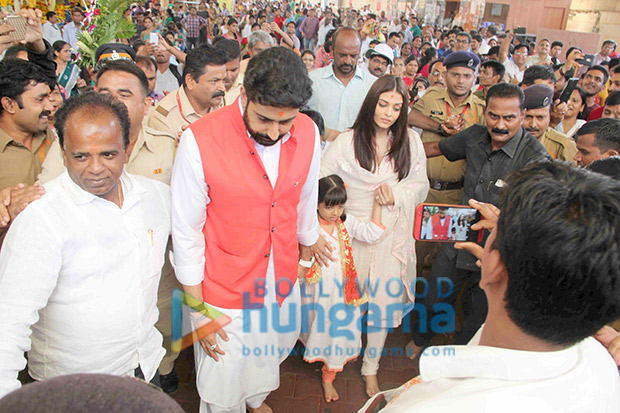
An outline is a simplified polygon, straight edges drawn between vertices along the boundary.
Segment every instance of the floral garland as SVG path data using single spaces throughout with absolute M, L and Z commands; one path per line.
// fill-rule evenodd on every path
M 358 306 L 368 301 L 366 294 L 360 296 L 357 283 L 358 276 L 354 264 L 350 238 L 345 226 L 341 219 L 337 219 L 336 226 L 338 233 L 338 238 L 340 246 L 340 250 L 343 255 L 341 258 L 341 267 L 343 279 L 343 291 L 345 303 L 349 305 Z M 313 266 L 309 268 L 305 275 L 305 283 L 312 284 L 321 280 L 321 267 L 316 261 Z

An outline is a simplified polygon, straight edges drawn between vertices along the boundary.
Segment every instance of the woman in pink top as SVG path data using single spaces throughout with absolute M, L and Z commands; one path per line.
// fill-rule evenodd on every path
M 224 38 L 234 40 L 240 43 L 239 26 L 237 20 L 232 17 L 228 19 L 227 24 L 228 31 L 223 35 Z

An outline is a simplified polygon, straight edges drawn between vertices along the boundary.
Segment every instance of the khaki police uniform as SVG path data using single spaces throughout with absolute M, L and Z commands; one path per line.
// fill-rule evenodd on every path
M 166 184 L 170 184 L 172 168 L 176 149 L 176 141 L 174 137 L 164 132 L 158 131 L 143 125 L 125 168 L 130 173 L 157 180 Z M 176 278 L 168 257 L 172 242 L 169 240 L 166 252 L 165 261 L 159 285 L 157 306 L 159 311 L 159 319 L 155 326 L 162 334 L 164 338 L 164 346 L 166 353 L 159 367 L 160 374 L 165 375 L 171 372 L 178 354 L 171 351 L 171 294 L 173 289 L 181 287 Z M 65 170 L 62 152 L 57 139 L 52 145 L 43 166 L 43 170 L 38 178 L 40 183 L 46 183 L 62 174 Z
M 465 122 L 465 129 L 475 124 L 484 124 L 484 115 L 485 102 L 471 93 L 467 99 L 459 105 L 455 106 L 449 96 L 446 88 L 430 87 L 422 98 L 414 105 L 413 109 L 441 124 L 446 121 L 449 116 L 463 114 Z M 460 203 L 462 192 L 462 182 L 465 175 L 466 161 L 451 162 L 442 156 L 427 159 L 427 173 L 431 185 L 426 202 L 454 204 Z M 434 131 L 423 130 L 421 137 L 423 142 L 432 142 L 439 141 L 448 138 Z
M 159 102 L 151 112 L 148 118 L 147 125 L 151 128 L 178 138 L 181 132 L 192 123 L 201 118 L 201 115 L 197 113 L 189 101 L 185 88 L 182 86 L 175 91 L 171 92 Z M 213 111 L 223 106 L 223 99 L 221 104 L 217 107 L 211 108 L 209 112 Z
M 576 164 L 574 157 L 577 152 L 576 142 L 571 138 L 557 131 L 550 127 L 548 127 L 545 133 L 541 136 L 540 141 L 553 159 L 570 162 Z
M 0 191 L 8 187 L 11 187 L 21 183 L 28 185 L 34 184 L 37 176 L 42 170 L 42 165 L 52 144 L 56 138 L 54 132 L 48 127 L 45 131 L 37 134 L 33 137 L 32 142 L 31 149 L 29 149 L 21 143 L 13 139 L 7 132 L 0 128 Z M 0 229 L 0 247 L 8 228 L 8 226 Z

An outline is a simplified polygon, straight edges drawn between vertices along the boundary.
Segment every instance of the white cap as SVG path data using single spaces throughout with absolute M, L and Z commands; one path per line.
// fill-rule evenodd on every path
M 381 43 L 370 49 L 366 53 L 366 58 L 371 59 L 375 56 L 380 56 L 385 58 L 388 60 L 389 64 L 393 64 L 394 53 L 393 49 L 388 45 L 384 43 Z

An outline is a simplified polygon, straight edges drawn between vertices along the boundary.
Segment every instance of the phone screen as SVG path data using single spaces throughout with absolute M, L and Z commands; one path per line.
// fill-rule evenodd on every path
M 422 241 L 449 242 L 479 241 L 482 235 L 481 231 L 472 231 L 471 226 L 480 219 L 476 209 L 464 206 L 455 206 L 424 204 L 418 205 L 415 239 Z

